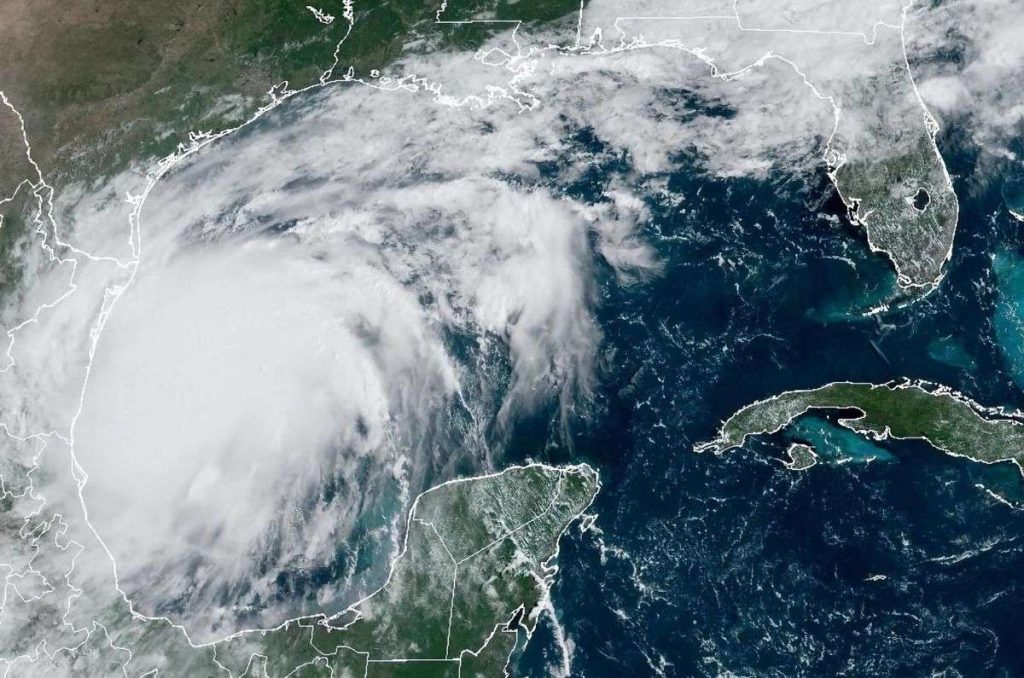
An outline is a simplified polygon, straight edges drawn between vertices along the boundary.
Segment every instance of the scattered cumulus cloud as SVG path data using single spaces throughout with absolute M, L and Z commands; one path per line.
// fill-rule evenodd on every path
M 562 426 L 588 403 L 602 334 L 595 318 L 597 268 L 607 264 L 621 285 L 637 284 L 659 273 L 658 255 L 640 233 L 651 217 L 643 196 L 686 156 L 712 175 L 764 177 L 775 171 L 820 171 L 823 146 L 835 127 L 834 106 L 785 60 L 768 59 L 727 80 L 710 79 L 706 60 L 671 46 L 611 53 L 539 55 L 527 66 L 513 58 L 439 55 L 407 61 L 400 68 L 444 85 L 443 94 L 340 85 L 298 98 L 239 133 L 207 147 L 161 180 L 147 197 L 140 221 L 141 255 L 134 277 L 124 194 L 139 181 L 132 173 L 58 196 L 56 216 L 67 241 L 97 256 L 72 264 L 37 253 L 29 286 L 2 310 L 9 328 L 43 310 L 19 332 L 0 382 L 6 424 L 19 431 L 54 431 L 73 438 L 91 521 L 116 560 L 121 586 L 144 613 L 164 613 L 185 623 L 201 639 L 288 613 L 346 604 L 359 584 L 338 553 L 370 515 L 398 515 L 401 501 L 465 460 L 485 466 L 501 455 L 501 432 L 522 417 L 551 409 Z M 930 72 L 919 83 L 930 104 L 941 111 L 958 110 L 1017 67 L 978 42 L 972 60 L 978 85 L 962 73 Z M 281 573 L 334 567 L 337 583 L 317 592 L 317 599 L 288 600 L 275 583 Z M 561 189 L 585 173 L 598 156 L 622 159 L 600 192 L 584 201 Z M 996 128 L 1014 112 L 983 97 L 974 115 Z M 89 362 L 89 333 L 103 327 L 76 425 L 70 429 Z M 728 58 L 741 65 L 773 45 L 759 38 Z M 870 92 L 862 80 L 835 91 L 849 101 L 861 101 Z M 523 100 L 494 95 L 514 75 Z M 815 66 L 839 83 L 839 55 Z M 386 544 L 395 532 L 386 520 L 369 528 Z M 989 36 L 1017 59 L 1008 35 Z M 878 122 L 866 114 L 849 138 Z M 947 37 L 932 37 L 921 49 L 938 49 Z M 814 47 L 806 40 L 791 53 L 806 56 Z M 593 137 L 587 149 L 573 136 L 585 131 Z M 601 2 L 587 26 L 601 25 Z M 894 62 L 889 47 L 874 65 Z

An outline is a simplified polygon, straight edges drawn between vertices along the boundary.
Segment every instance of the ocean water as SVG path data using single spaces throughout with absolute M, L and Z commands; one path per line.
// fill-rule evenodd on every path
M 987 466 L 949 457 L 918 441 L 854 442 L 824 419 L 803 419 L 798 430 L 752 440 L 742 449 L 719 457 L 694 454 L 693 445 L 712 436 L 721 420 L 746 403 L 788 389 L 814 387 L 833 380 L 883 381 L 907 376 L 945 383 L 988 405 L 1024 407 L 1022 332 L 1005 319 L 1024 307 L 1024 264 L 1019 223 L 1007 212 L 1002 181 L 956 183 L 963 211 L 947 278 L 926 298 L 869 317 L 862 312 L 891 297 L 893 275 L 884 256 L 870 253 L 862 234 L 838 218 L 842 209 L 824 176 L 774 176 L 770 181 L 712 179 L 683 161 L 666 183 L 674 199 L 651 195 L 653 218 L 643 236 L 656 247 L 665 269 L 659 277 L 623 287 L 606 271 L 598 293 L 604 341 L 601 381 L 595 411 L 575 433 L 571 448 L 524 437 L 523 454 L 558 461 L 585 460 L 599 467 L 604 487 L 592 510 L 599 516 L 590 532 L 573 531 L 562 541 L 561 573 L 552 598 L 563 628 L 544 623 L 514 664 L 518 675 L 543 676 L 561 661 L 559 634 L 567 637 L 573 676 L 817 675 L 927 675 L 1008 676 L 1024 674 L 1024 650 L 1019 642 L 1024 622 L 1024 513 L 993 497 L 1020 498 L 1020 473 L 1010 464 Z M 778 460 L 794 438 L 867 463 L 824 463 L 802 472 L 787 471 Z M 972 176 L 976 159 L 953 140 L 942 140 L 953 177 Z M 580 191 L 600 188 L 600 170 L 596 174 Z
M 908 376 L 947 384 L 986 404 L 1023 408 L 1024 343 L 1017 319 L 1024 318 L 1024 244 L 1003 177 L 975 181 L 975 158 L 954 139 L 942 140 L 963 212 L 946 278 L 935 292 L 911 304 L 897 299 L 893 269 L 885 256 L 869 252 L 863 233 L 843 220 L 844 209 L 823 172 L 806 175 L 772 174 L 768 180 L 710 178 L 691 157 L 679 156 L 676 170 L 652 183 L 646 198 L 652 216 L 639 235 L 653 246 L 662 265 L 658 276 L 625 283 L 599 261 L 593 296 L 603 337 L 596 391 L 565 439 L 556 412 L 541 412 L 493 435 L 507 451 L 501 464 L 531 459 L 557 463 L 586 461 L 599 469 L 603 487 L 591 511 L 599 516 L 590 531 L 571 530 L 562 541 L 559 576 L 551 596 L 559 623 L 544 617 L 530 642 L 513 658 L 515 675 L 546 677 L 569 661 L 572 676 L 1023 675 L 1024 653 L 1018 641 L 1024 622 L 1024 513 L 1006 503 L 1024 504 L 1020 472 L 1010 464 L 986 466 L 944 455 L 917 441 L 869 442 L 835 426 L 832 417 L 806 417 L 788 431 L 751 440 L 744 448 L 718 457 L 693 453 L 693 446 L 712 437 L 721 421 L 743 405 L 779 392 L 842 380 L 881 382 Z M 603 148 L 594 135 L 582 130 L 566 142 L 573 153 L 593 158 L 586 173 L 563 172 L 556 161 L 539 167 L 540 182 L 595 203 L 610 186 L 634 179 L 627 160 Z M 371 572 L 387 559 L 363 538 L 381 525 L 369 520 L 344 549 L 337 567 L 280 584 L 286 593 L 310 594 L 349 571 Z M 794 439 L 814 444 L 824 462 L 795 473 L 779 461 Z M 474 355 L 472 337 L 451 336 L 448 348 L 460 359 Z M 384 514 L 398 512 L 399 500 L 390 496 Z M 478 471 L 468 461 L 455 470 L 466 475 Z M 888 312 L 867 313 L 889 302 Z
M 1007 176 L 1003 183 L 1002 190 L 1002 198 L 1007 208 L 1019 215 L 1024 215 L 1024 169 L 1020 168 Z
M 975 366 L 973 360 L 963 347 L 955 340 L 951 337 L 941 337 L 930 342 L 928 346 L 928 353 L 929 357 L 938 362 L 951 366 L 960 368 L 966 370 L 972 370 Z

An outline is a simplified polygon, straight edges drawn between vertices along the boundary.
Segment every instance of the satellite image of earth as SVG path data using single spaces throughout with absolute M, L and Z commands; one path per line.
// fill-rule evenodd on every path
M 0 0 L 0 481 L 0 676 L 207 678 L 761 676 L 1024 677 L 1024 4 L 1016 0 L 319 0 Z

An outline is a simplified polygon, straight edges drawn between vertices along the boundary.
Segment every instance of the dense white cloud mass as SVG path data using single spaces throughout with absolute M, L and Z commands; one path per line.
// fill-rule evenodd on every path
M 684 152 L 712 174 L 762 177 L 774 170 L 819 168 L 826 143 L 836 129 L 837 101 L 870 101 L 871 82 L 846 78 L 834 37 L 792 41 L 779 59 L 780 36 L 717 40 L 714 26 L 663 24 L 664 46 L 613 51 L 443 55 L 404 61 L 398 70 L 419 80 L 337 85 L 300 96 L 254 124 L 201 150 L 158 182 L 145 199 L 136 242 L 130 238 L 124 192 L 140 186 L 133 174 L 60 196 L 57 213 L 62 237 L 92 254 L 55 246 L 64 263 L 51 261 L 43 249 L 31 267 L 32 284 L 3 311 L 7 327 L 38 317 L 18 331 L 0 387 L 5 423 L 22 435 L 52 431 L 73 440 L 77 474 L 91 522 L 116 561 L 120 585 L 142 613 L 166 613 L 204 640 L 243 624 L 275 622 L 284 614 L 341 607 L 364 584 L 337 553 L 360 528 L 386 544 L 401 508 L 396 487 L 415 492 L 463 461 L 485 466 L 501 455 L 502 431 L 523 416 L 545 411 L 562 425 L 587 403 L 602 333 L 595 320 L 594 270 L 607 263 L 623 285 L 658 274 L 659 259 L 636 232 L 650 217 L 643 194 L 655 191 Z M 582 201 L 561 189 L 586 172 L 601 154 L 624 159 L 600 193 Z M 334 583 L 321 587 L 313 600 L 278 589 L 279 574 L 328 568 Z M 869 51 L 858 35 L 841 38 L 865 58 L 859 69 L 885 68 L 901 54 L 892 27 L 881 50 Z M 588 4 L 585 29 L 604 28 L 605 47 L 612 50 L 611 25 L 627 34 L 612 3 Z M 844 140 L 862 138 L 886 116 L 871 110 L 845 118 Z M 846 13 L 830 30 L 869 31 L 877 24 Z M 743 71 L 728 79 L 709 79 L 711 57 Z M 817 51 L 830 55 L 815 62 L 816 81 L 793 67 Z M 744 24 L 756 18 L 765 3 L 740 3 Z M 571 139 L 584 129 L 596 139 L 590 148 Z M 781 17 L 788 26 L 813 13 Z M 889 3 L 878 19 L 894 21 Z M 79 417 L 79 396 L 90 365 Z
M 600 334 L 592 317 L 590 232 L 597 235 L 599 249 L 626 279 L 656 267 L 656 260 L 631 232 L 647 212 L 638 198 L 621 186 L 597 206 L 578 203 L 551 192 L 537 165 L 560 157 L 568 128 L 586 121 L 560 122 L 556 105 L 525 114 L 507 103 L 480 109 L 441 107 L 422 94 L 339 86 L 285 107 L 238 135 L 206 149 L 156 185 L 141 211 L 142 255 L 137 275 L 104 329 L 75 433 L 76 458 L 89 475 L 84 494 L 90 517 L 117 561 L 121 585 L 144 612 L 164 611 L 187 622 L 199 637 L 233 628 L 235 611 L 221 608 L 225 590 L 240 604 L 267 607 L 279 572 L 331 566 L 362 514 L 393 510 L 384 491 L 398 479 L 418 490 L 451 459 L 488 455 L 480 442 L 484 427 L 501 426 L 541 405 L 577 406 L 590 388 Z M 474 340 L 461 354 L 451 343 L 452 335 Z M 321 605 L 331 603 L 329 587 L 319 592 Z M 630 142 L 653 146 L 655 139 L 639 136 Z M 431 435 L 455 445 L 444 449 Z M 323 487 L 344 488 L 326 496 Z
M 122 565 L 122 581 L 138 589 L 165 586 L 187 590 L 202 581 L 242 578 L 249 574 L 253 549 L 281 548 L 297 556 L 299 566 L 330 561 L 330 549 L 308 563 L 302 556 L 307 532 L 320 526 L 296 521 L 296 514 L 316 495 L 321 483 L 333 477 L 352 478 L 358 476 L 358 457 L 383 447 L 391 414 L 403 415 L 404 405 L 435 392 L 442 398 L 454 388 L 447 363 L 437 344 L 425 336 L 418 306 L 390 280 L 367 268 L 349 270 L 293 252 L 291 242 L 255 241 L 221 250 L 215 245 L 184 254 L 155 269 L 143 269 L 108 325 L 75 437 L 79 461 L 91 473 L 85 496 L 94 520 Z M 315 506 L 323 518 L 344 526 L 357 506 L 351 496 L 339 496 L 333 503 Z M 167 575 L 200 569 L 178 584 Z M 430 404 L 413 402 L 409 409 L 423 409 Z
M 125 233 L 125 206 L 112 198 L 133 182 L 127 175 L 63 199 L 60 207 L 72 241 L 98 255 L 124 260 L 140 251 L 136 276 L 115 260 L 81 260 L 75 296 L 59 307 L 67 322 L 39 324 L 40 338 L 23 332 L 15 349 L 18 368 L 7 375 L 73 381 L 87 365 L 87 339 L 97 311 L 131 280 L 103 328 L 74 434 L 76 460 L 88 476 L 83 495 L 92 523 L 117 562 L 120 585 L 141 611 L 181 619 L 199 639 L 308 608 L 309 600 L 275 602 L 279 573 L 332 567 L 342 575 L 317 592 L 316 606 L 342 605 L 357 587 L 337 553 L 364 515 L 399 513 L 393 499 L 396 481 L 416 491 L 458 457 L 485 464 L 493 453 L 483 436 L 542 406 L 568 413 L 586 403 L 601 334 L 593 318 L 593 266 L 600 255 L 625 284 L 657 271 L 658 260 L 634 232 L 649 217 L 639 192 L 683 151 L 704 159 L 709 170 L 730 176 L 813 160 L 832 125 L 831 109 L 780 64 L 713 88 L 700 87 L 708 66 L 675 50 L 663 48 L 580 58 L 550 54 L 532 62 L 490 66 L 462 55 L 419 60 L 404 67 L 446 88 L 440 98 L 423 89 L 339 85 L 304 97 L 194 156 L 154 186 L 139 217 L 139 248 Z M 594 152 L 568 142 L 572 132 L 585 129 L 627 164 L 604 193 L 585 203 L 567 198 L 556 187 L 586 170 Z M 34 397 L 57 409 L 41 421 L 60 422 L 75 413 L 74 388 L 41 385 Z M 487 88 L 518 73 L 521 96 Z M 68 284 L 58 265 L 36 290 Z M 764 79 L 782 75 L 796 88 L 766 89 Z M 699 104 L 718 100 L 725 114 L 707 114 Z M 797 125 L 788 115 L 800 105 L 810 110 Z M 72 394 L 66 404 L 42 392 Z
M 1020 3 L 1009 0 L 967 0 L 916 6 L 908 26 L 908 42 L 922 95 L 941 121 L 956 121 L 968 129 L 974 141 L 983 151 L 996 156 L 1020 160 L 1021 148 L 1011 148 L 1009 142 L 1020 138 L 1024 122 L 1024 99 L 1020 94 L 1020 83 L 1024 74 L 1024 15 Z
M 877 0 L 873 2 L 850 3 L 844 0 L 810 0 L 798 3 L 781 3 L 776 0 L 737 0 L 732 4 L 744 27 L 759 29 L 846 32 L 872 35 L 879 21 L 898 26 L 906 0 Z

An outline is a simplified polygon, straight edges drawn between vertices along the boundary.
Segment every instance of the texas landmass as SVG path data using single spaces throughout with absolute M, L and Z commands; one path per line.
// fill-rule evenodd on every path
M 777 433 L 810 411 L 852 412 L 838 420 L 840 426 L 876 440 L 895 439 L 919 439 L 948 454 L 987 464 L 1011 462 L 1024 472 L 1024 414 L 985 407 L 944 386 L 918 381 L 903 381 L 882 384 L 834 382 L 815 389 L 789 391 L 745 406 L 726 419 L 715 439 L 697 446 L 696 451 L 720 454 L 743 445 L 749 436 Z M 801 443 L 791 458 L 790 468 L 801 470 L 811 466 L 808 446 Z
M 214 135 L 229 131 L 294 91 L 342 80 L 373 81 L 402 58 L 418 53 L 477 50 L 494 34 L 517 27 L 543 27 L 565 57 L 604 53 L 592 36 L 581 33 L 592 3 L 566 0 L 343 1 L 314 6 L 288 0 L 227 0 L 215 3 L 89 1 L 67 8 L 53 0 L 17 1 L 0 9 L 0 89 L 10 106 L 0 106 L 0 293 L 18 280 L 18 253 L 40 212 L 30 194 L 44 186 L 53 189 L 47 200 L 72 202 L 76 191 L 93 190 L 105 179 L 129 170 L 144 173 L 190 144 L 190 133 Z M 958 216 L 957 198 L 934 140 L 937 126 L 918 96 L 904 50 L 901 31 L 878 24 L 870 44 L 849 43 L 848 65 L 865 64 L 825 86 L 842 106 L 824 158 L 827 171 L 854 223 L 863 227 L 869 246 L 891 258 L 902 291 L 934 290 L 949 257 Z M 739 31 L 739 6 L 734 24 L 727 15 L 717 27 L 729 35 L 722 58 L 746 69 L 788 46 L 774 41 L 788 33 Z M 831 61 L 836 36 L 807 31 L 800 45 L 819 37 L 822 63 Z M 626 17 L 649 11 L 644 3 L 626 3 L 619 8 Z M 814 23 L 821 13 L 811 6 L 792 21 Z M 664 46 L 686 43 L 677 21 Z M 23 163 L 22 131 L 38 168 Z M 882 15 L 884 2 L 864 7 L 863 16 Z M 764 17 L 743 16 L 750 27 Z M 703 51 L 703 37 L 693 45 Z M 551 49 L 536 44 L 538 54 Z

